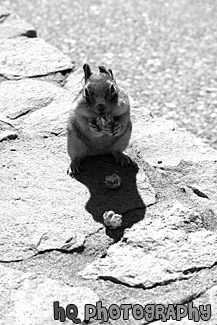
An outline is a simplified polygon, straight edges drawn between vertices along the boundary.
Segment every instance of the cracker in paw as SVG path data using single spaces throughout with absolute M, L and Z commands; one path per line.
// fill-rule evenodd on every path
M 114 119 L 113 118 L 110 114 L 101 114 L 101 116 L 100 114 L 96 120 L 96 124 L 98 125 L 99 129 L 106 133 L 109 132 L 111 133 L 111 131 Z
M 96 122 L 100 130 L 105 133 L 111 136 L 116 136 L 120 133 L 121 129 L 121 124 L 117 121 L 114 120 L 114 117 L 109 114 L 102 114 L 104 115 L 100 115 L 97 119 Z

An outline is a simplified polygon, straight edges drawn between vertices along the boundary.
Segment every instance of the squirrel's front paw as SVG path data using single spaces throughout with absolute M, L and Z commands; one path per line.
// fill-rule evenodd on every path
M 89 128 L 94 134 L 95 132 L 95 136 L 100 136 L 102 135 L 102 131 L 97 124 L 95 120 L 89 120 L 88 123 Z
M 115 121 L 112 127 L 112 134 L 115 136 L 119 135 L 119 134 L 121 130 L 121 124 L 117 121 Z
M 89 129 L 93 132 L 100 132 L 98 125 L 97 125 L 95 120 L 90 120 L 88 121 Z
M 110 135 L 111 136 L 115 136 L 119 135 L 119 134 L 121 130 L 121 124 L 119 122 L 115 121 L 115 122 L 111 124 L 113 125 L 106 125 L 104 129 L 104 132 Z

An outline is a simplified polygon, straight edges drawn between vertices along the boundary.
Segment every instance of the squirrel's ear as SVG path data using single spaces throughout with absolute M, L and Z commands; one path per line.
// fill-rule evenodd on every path
M 112 78 L 113 79 L 114 79 L 112 70 L 110 69 L 108 69 L 108 71 L 110 74 Z
M 111 69 L 108 69 L 108 70 L 103 66 L 99 66 L 99 70 L 101 73 L 105 73 L 111 76 L 112 78 L 113 79 L 114 79 L 113 74 Z
M 103 66 L 99 66 L 99 69 L 100 73 L 104 73 L 109 74 L 108 70 Z
M 83 67 L 84 72 L 85 76 L 85 84 L 86 82 L 89 78 L 92 73 L 89 65 L 88 64 L 84 64 Z

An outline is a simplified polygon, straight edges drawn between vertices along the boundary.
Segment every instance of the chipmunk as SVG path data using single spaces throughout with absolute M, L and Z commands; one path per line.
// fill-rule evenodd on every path
M 111 69 L 107 69 L 103 66 L 99 66 L 99 72 L 92 73 L 89 64 L 83 65 L 85 83 L 84 87 L 75 101 L 69 115 L 67 126 L 67 147 L 71 162 L 66 172 L 71 176 L 81 171 L 81 160 L 87 156 L 103 155 L 108 153 L 112 154 L 116 161 L 123 166 L 127 166 L 132 162 L 130 158 L 122 152 L 127 148 L 131 134 L 132 126 L 130 115 L 130 105 L 128 96 L 122 89 L 118 87 L 115 80 Z

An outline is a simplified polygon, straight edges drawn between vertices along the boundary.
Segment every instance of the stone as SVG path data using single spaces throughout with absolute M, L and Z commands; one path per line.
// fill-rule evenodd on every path
M 52 133 L 57 135 L 66 132 L 66 126 L 70 108 L 71 108 L 72 99 L 69 92 L 53 84 L 44 81 L 24 79 L 23 80 L 13 81 L 6 81 L 0 84 L 0 101 L 1 113 L 15 125 L 26 134 L 29 136 L 41 135 L 40 136 L 48 135 Z
M 10 10 L 5 7 L 1 5 L 0 6 L 0 21 L 1 23 L 10 16 L 11 12 Z
M 2 131 L 11 129 L 10 130 L 12 131 L 14 128 L 13 124 L 12 124 L 13 122 L 2 113 L 0 111 L 0 130 Z
M 216 151 L 188 132 L 177 127 L 174 122 L 161 118 L 156 118 L 149 115 L 148 119 L 143 118 L 141 119 L 137 117 L 137 121 L 133 125 L 133 131 L 129 147 L 127 151 L 129 155 L 134 151 L 148 163 L 153 166 L 159 167 L 159 161 L 160 163 L 160 167 L 171 166 L 177 166 L 181 160 L 196 162 L 201 161 L 215 161 L 217 156 Z
M 181 160 L 177 166 L 171 167 L 164 167 L 163 169 L 164 175 L 171 184 L 172 182 L 176 186 L 182 190 L 184 190 L 192 201 L 199 206 L 200 206 L 203 211 L 203 221 L 204 225 L 206 224 L 207 229 L 213 230 L 217 229 L 217 189 L 216 185 L 217 165 L 217 160 L 208 160 L 200 161 L 198 158 L 198 162 L 196 162 Z
M 22 79 L 24 80 L 13 81 L 9 81 L 1 83 L 0 88 L 0 102 L 1 112 L 8 118 L 12 120 L 17 119 L 22 116 L 47 106 L 55 99 L 57 91 L 62 90 L 52 84 L 43 81 L 39 81 L 31 79 Z
M 0 8 L 0 39 L 6 39 L 26 36 L 27 37 L 36 37 L 37 35 L 35 28 L 33 26 L 21 19 L 16 15 L 11 13 L 5 9 Z
M 207 290 L 204 294 L 200 295 L 200 297 L 193 300 L 192 299 L 193 305 L 193 307 L 196 307 L 199 312 L 199 321 L 196 322 L 196 321 L 188 319 L 188 315 L 187 315 L 181 319 L 181 324 L 184 325 L 192 325 L 196 323 L 199 325 L 207 324 L 212 325 L 216 325 L 217 321 L 217 313 L 216 309 L 217 303 L 217 287 L 216 285 L 211 288 Z M 207 321 L 201 319 L 201 315 L 207 316 L 206 314 L 202 313 L 199 308 L 203 307 L 204 312 L 206 309 L 208 312 L 207 305 L 210 304 L 211 306 L 211 315 L 209 314 L 208 316 L 212 316 L 209 318 L 211 319 L 205 320 Z M 170 319 L 170 320 L 167 321 L 166 324 L 171 325 L 179 325 L 180 321 Z M 165 324 L 165 322 L 160 321 L 156 321 L 154 325 L 161 325 Z
M 215 325 L 217 322 L 217 312 L 216 308 L 217 304 L 217 284 L 209 289 L 203 294 L 199 297 L 194 300 L 194 305 L 198 307 L 201 305 L 205 305 L 210 304 L 212 312 L 211 317 L 209 321 L 206 322 L 211 325 Z M 199 324 L 203 324 L 204 322 L 200 320 L 201 321 L 197 323 Z
M 16 151 L 11 151 L 9 146 L 10 142 L 1 152 L 0 159 L 0 176 L 1 182 L 0 201 L 1 221 L 0 226 L 1 240 L 0 251 L 1 261 L 16 261 L 26 259 L 44 251 L 57 250 L 68 252 L 83 250 L 85 246 L 85 238 L 98 231 L 102 226 L 102 224 L 95 222 L 91 214 L 86 210 L 84 202 L 89 198 L 88 192 L 85 186 L 68 177 L 66 173 L 68 162 L 65 139 L 55 137 L 55 140 L 47 138 L 45 143 L 41 138 L 35 138 L 23 140 L 19 139 L 16 143 Z
M 161 212 L 156 207 L 156 213 L 152 215 L 151 213 L 142 220 L 125 231 L 122 242 L 112 245 L 108 250 L 107 256 L 103 259 L 99 259 L 86 267 L 81 273 L 84 278 L 105 279 L 135 287 L 140 287 L 145 289 L 152 288 L 158 285 L 164 285 L 174 281 L 189 278 L 195 270 L 212 267 L 217 259 L 217 234 L 206 230 L 203 227 L 199 213 L 177 203 L 172 205 Z M 192 230 L 186 227 L 186 223 L 191 223 Z M 194 223 L 197 227 L 192 227 Z
M 18 137 L 18 133 L 14 131 L 4 130 L 6 131 L 1 132 L 0 135 L 0 142 L 8 140 L 13 140 L 17 138 Z
M 145 172 L 145 171 L 141 169 L 140 168 L 136 177 L 137 181 L 137 186 L 138 192 L 140 195 L 146 207 L 147 207 L 156 203 L 156 192 L 154 188 L 151 184 L 149 178 Z
M 198 158 L 198 162 L 195 162 L 182 160 L 176 167 L 168 169 L 166 167 L 164 170 L 170 178 L 172 182 L 175 178 L 177 180 L 176 183 L 177 186 L 182 186 L 184 185 L 191 189 L 195 196 L 202 198 L 203 202 L 211 200 L 217 203 L 217 189 L 216 185 L 217 165 L 217 155 L 215 160 L 200 161 Z
M 84 83 L 84 73 L 82 69 L 78 68 L 76 68 L 67 78 L 65 83 L 64 88 L 70 92 L 73 96 L 76 94 L 80 94 L 82 89 L 83 89 Z
M 52 46 L 47 43 L 42 39 L 38 38 L 18 38 L 14 39 L 0 40 L 0 74 L 9 79 L 19 79 L 27 77 L 42 76 L 52 73 L 64 71 L 68 70 L 72 70 L 73 65 L 68 57 L 60 52 L 58 49 Z
M 95 304 L 99 299 L 96 293 L 87 287 L 81 286 L 76 286 L 72 287 L 62 282 L 54 280 L 32 273 L 24 273 L 2 265 L 0 265 L 0 272 L 1 294 L 0 302 L 1 310 L 0 321 L 2 325 L 16 323 L 20 325 L 25 325 L 29 324 L 36 325 L 42 324 L 53 325 L 57 323 L 57 320 L 54 320 L 53 302 L 58 301 L 60 306 L 66 309 L 66 306 L 70 304 L 75 304 L 78 308 L 78 317 L 82 322 L 84 319 L 84 304 Z M 71 321 L 67 318 L 67 323 Z

